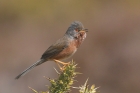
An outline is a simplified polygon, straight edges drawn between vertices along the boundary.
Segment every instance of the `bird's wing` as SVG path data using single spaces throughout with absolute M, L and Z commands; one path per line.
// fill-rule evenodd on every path
M 59 40 L 48 48 L 43 54 L 41 58 L 42 59 L 47 59 L 54 56 L 58 54 L 66 48 L 68 47 L 68 42 L 65 41 L 67 40 L 64 40 L 63 38 Z

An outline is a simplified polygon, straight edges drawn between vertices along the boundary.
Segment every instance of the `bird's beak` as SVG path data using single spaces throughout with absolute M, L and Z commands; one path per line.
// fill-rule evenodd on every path
M 80 31 L 78 32 L 88 32 L 88 29 L 84 29 Z

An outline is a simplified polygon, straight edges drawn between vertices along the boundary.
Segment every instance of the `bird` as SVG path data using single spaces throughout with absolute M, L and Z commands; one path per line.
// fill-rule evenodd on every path
M 61 60 L 62 60 L 66 59 L 70 57 L 74 54 L 85 39 L 87 35 L 86 33 L 88 32 L 88 29 L 85 29 L 82 23 L 78 21 L 73 21 L 75 22 L 72 22 L 66 31 L 66 32 L 63 36 L 63 37 L 59 39 L 46 50 L 43 54 L 39 60 L 26 69 L 21 73 L 17 76 L 16 77 L 15 79 L 19 79 L 20 77 L 25 75 L 26 74 L 35 67 L 40 65 L 45 62 L 49 61 L 53 61 L 57 63 L 57 64 L 60 63 L 63 65 L 67 65 L 68 63 L 60 61 Z

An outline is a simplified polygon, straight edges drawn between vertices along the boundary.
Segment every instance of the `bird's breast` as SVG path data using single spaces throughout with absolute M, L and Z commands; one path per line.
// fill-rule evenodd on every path
M 77 35 L 77 39 L 68 39 L 69 43 L 68 41 L 68 46 L 61 51 L 60 53 L 53 57 L 53 59 L 55 59 L 59 60 L 68 58 L 72 56 L 77 50 L 86 37 L 86 33 L 82 32 Z
M 75 46 L 75 42 L 74 41 L 70 41 L 67 47 L 64 49 L 58 54 L 54 57 L 53 58 L 53 59 L 62 60 L 60 59 L 65 59 L 70 57 L 77 51 L 77 47 Z

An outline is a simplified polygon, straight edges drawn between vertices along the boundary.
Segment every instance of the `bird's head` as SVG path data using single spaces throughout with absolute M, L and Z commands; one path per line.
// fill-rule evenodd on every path
M 71 36 L 69 37 L 78 38 L 76 37 L 82 33 L 86 34 L 87 31 L 88 33 L 88 29 L 85 29 L 82 23 L 78 21 L 73 21 L 75 22 L 72 22 L 70 26 L 66 32 L 66 35 Z

